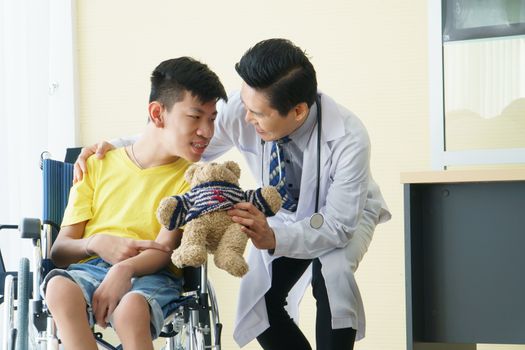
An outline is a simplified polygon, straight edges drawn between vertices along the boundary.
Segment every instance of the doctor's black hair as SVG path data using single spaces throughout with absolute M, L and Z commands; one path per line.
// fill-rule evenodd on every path
M 157 101 L 163 104 L 169 111 L 175 103 L 184 99 L 184 92 L 188 91 L 202 103 L 206 103 L 213 100 L 218 101 L 220 98 L 227 102 L 227 95 L 224 88 L 217 75 L 204 64 L 190 57 L 180 57 L 161 62 L 153 71 L 151 77 L 151 89 L 149 102 Z
M 281 115 L 285 115 L 299 103 L 306 102 L 309 108 L 315 102 L 317 91 L 317 83 L 315 70 L 304 51 L 286 39 L 273 38 L 261 41 L 251 48 L 247 50 L 235 67 L 238 73 L 247 85 L 266 94 L 270 102 L 271 107 L 277 110 Z

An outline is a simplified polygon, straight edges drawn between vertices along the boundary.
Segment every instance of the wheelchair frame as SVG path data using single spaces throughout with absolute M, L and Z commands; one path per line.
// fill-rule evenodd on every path
M 59 341 L 56 326 L 39 292 L 39 287 L 44 277 L 52 267 L 50 256 L 51 244 L 60 224 L 69 193 L 69 186 L 60 193 L 63 206 L 59 206 L 58 223 L 47 220 L 46 208 L 44 208 L 44 224 L 42 225 L 39 219 L 23 219 L 20 225 L 0 225 L 0 228 L 18 229 L 22 238 L 32 239 L 34 248 L 32 263 L 32 278 L 29 266 L 29 259 L 21 258 L 18 273 L 9 272 L 0 276 L 4 281 L 4 326 L 0 350 L 59 350 Z M 178 310 L 167 318 L 160 336 L 166 338 L 164 350 L 202 350 L 206 349 L 221 350 L 221 326 L 216 295 L 207 275 L 207 263 L 198 268 L 184 268 L 184 276 L 193 283 L 185 283 L 185 290 L 189 286 L 190 290 L 184 293 Z M 114 350 L 122 349 L 121 344 L 115 347 L 102 338 L 102 333 L 93 333 L 100 348 Z M 42 158 L 42 167 L 44 174 L 44 182 L 46 182 L 46 166 L 49 162 L 64 163 Z M 72 172 L 72 165 L 66 165 Z M 44 202 L 44 207 L 49 206 Z

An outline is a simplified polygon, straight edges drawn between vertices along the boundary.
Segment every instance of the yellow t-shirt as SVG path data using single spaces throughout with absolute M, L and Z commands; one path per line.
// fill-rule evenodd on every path
M 95 157 L 90 157 L 87 162 L 87 173 L 82 180 L 74 185 L 71 190 L 67 207 L 65 211 L 62 226 L 66 226 L 82 222 L 87 220 L 84 233 L 84 238 L 100 233 L 135 239 L 148 240 L 155 240 L 161 227 L 156 218 L 156 209 L 162 198 L 187 192 L 190 185 L 184 180 L 184 173 L 191 163 L 181 158 L 172 163 L 147 169 L 139 169 L 128 157 L 123 147 L 107 153 L 104 159 L 99 160 Z

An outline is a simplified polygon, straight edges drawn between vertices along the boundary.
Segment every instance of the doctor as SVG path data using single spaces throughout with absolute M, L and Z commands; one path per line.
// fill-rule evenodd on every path
M 354 274 L 370 243 L 377 224 L 389 220 L 390 215 L 379 189 L 373 180 L 369 169 L 370 145 L 366 129 L 354 114 L 318 90 L 315 70 L 303 50 L 286 39 L 270 39 L 259 42 L 245 53 L 235 68 L 243 80 L 241 91 L 229 96 L 228 103 L 220 106 L 215 126 L 215 135 L 203 154 L 203 160 L 208 161 L 216 158 L 234 147 L 243 154 L 254 176 L 260 181 L 259 185 L 275 185 L 284 197 L 283 208 L 273 218 L 267 218 L 250 203 L 241 203 L 229 212 L 233 221 L 240 223 L 253 244 L 248 257 L 249 271 L 241 281 L 234 335 L 235 341 L 242 347 L 256 338 L 264 349 L 312 349 L 296 322 L 299 302 L 310 280 L 317 306 L 316 323 L 316 348 L 329 350 L 353 349 L 354 341 L 363 337 L 365 332 L 365 317 L 361 298 Z M 77 164 L 77 175 L 86 155 L 95 152 L 86 148 Z
M 285 199 L 284 207 L 275 217 L 267 219 L 252 204 L 242 203 L 230 212 L 233 220 L 243 225 L 254 246 L 248 257 L 249 273 L 242 279 L 234 335 L 235 340 L 241 347 L 256 337 L 263 349 L 310 349 L 310 344 L 290 316 L 296 317 L 298 304 L 309 280 L 301 277 L 310 266 L 313 293 L 317 302 L 316 329 L 316 349 L 352 349 L 356 334 L 358 339 L 364 336 L 365 324 L 363 306 L 354 275 L 358 265 L 369 245 L 376 225 L 389 219 L 390 215 L 378 187 L 372 179 L 369 168 L 370 150 L 369 138 L 363 125 L 356 116 L 326 95 L 318 92 L 315 69 L 303 51 L 288 40 L 272 39 L 260 42 L 246 52 L 235 67 L 243 82 L 240 94 L 234 94 L 220 112 L 216 125 L 215 135 L 205 153 L 204 160 L 214 159 L 234 146 L 241 151 L 247 161 L 254 176 L 264 185 L 277 183 Z

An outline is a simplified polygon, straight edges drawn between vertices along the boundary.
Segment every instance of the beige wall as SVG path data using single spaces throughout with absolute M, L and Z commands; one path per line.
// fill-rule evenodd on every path
M 238 89 L 240 83 L 233 66 L 246 49 L 261 39 L 284 36 L 307 50 L 317 71 L 320 88 L 357 113 L 368 128 L 373 145 L 372 165 L 375 178 L 380 185 L 393 214 L 393 220 L 377 229 L 374 240 L 357 273 L 367 315 L 367 337 L 356 345 L 356 349 L 367 350 L 387 349 L 398 350 L 405 349 L 405 315 L 402 187 L 399 182 L 399 172 L 430 169 L 429 155 L 426 0 L 387 1 L 328 0 L 250 1 L 191 1 L 157 0 L 142 1 L 106 0 L 78 0 L 78 31 L 79 93 L 81 143 L 85 144 L 139 132 L 145 122 L 149 73 L 162 60 L 183 55 L 189 55 L 204 61 L 219 74 L 228 90 Z M 224 350 L 238 348 L 232 341 L 232 329 L 239 281 L 222 272 L 212 271 L 212 278 L 218 294 L 223 325 Z M 303 301 L 301 326 L 313 342 L 314 336 L 314 302 L 309 293 Z M 245 170 L 242 185 L 249 186 L 254 184 Z M 246 349 L 258 349 L 257 343 L 251 343 Z

